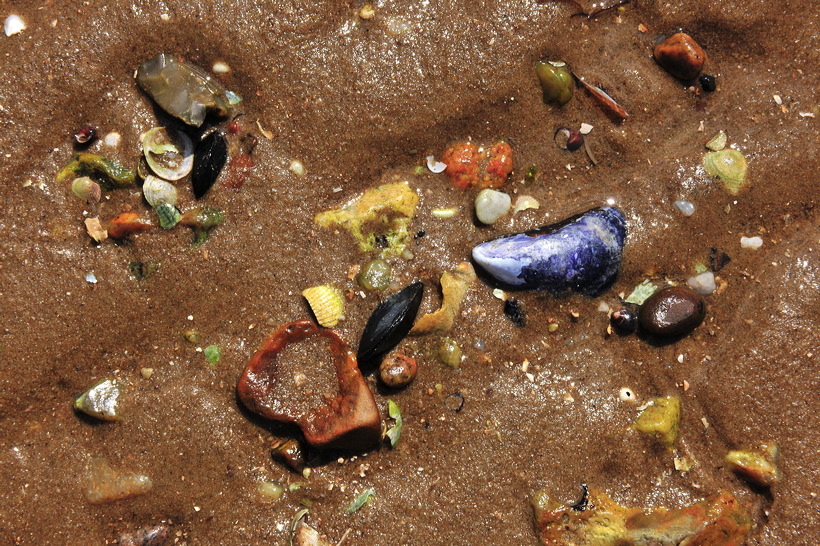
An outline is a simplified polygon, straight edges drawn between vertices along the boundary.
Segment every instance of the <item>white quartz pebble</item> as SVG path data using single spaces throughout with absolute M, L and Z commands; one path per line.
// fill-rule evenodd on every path
M 687 282 L 694 291 L 703 296 L 709 296 L 715 291 L 716 287 L 714 273 L 707 271 L 689 278 Z
M 7 36 L 11 36 L 19 33 L 26 28 L 24 21 L 19 16 L 15 14 L 11 14 L 5 19 L 4 26 L 4 31 Z
M 683 200 L 678 200 L 674 202 L 674 206 L 685 216 L 691 216 L 695 211 L 695 206 L 690 202 Z
M 478 195 L 475 200 L 476 214 L 477 218 L 484 224 L 493 224 L 502 216 L 506 215 L 510 211 L 511 205 L 511 199 L 509 195 L 492 189 L 484 189 Z
M 741 237 L 740 243 L 742 248 L 747 248 L 755 250 L 761 247 L 763 243 L 762 237 Z

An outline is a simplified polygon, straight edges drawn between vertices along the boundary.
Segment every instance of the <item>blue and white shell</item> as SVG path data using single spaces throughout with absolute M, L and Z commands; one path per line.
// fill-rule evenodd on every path
M 557 295 L 571 290 L 595 297 L 608 289 L 615 280 L 621 260 L 624 241 L 626 236 L 626 223 L 623 213 L 615 207 L 601 207 L 559 223 L 539 228 L 535 230 L 491 240 L 473 248 L 472 255 L 474 261 L 498 282 L 515 288 L 546 290 Z

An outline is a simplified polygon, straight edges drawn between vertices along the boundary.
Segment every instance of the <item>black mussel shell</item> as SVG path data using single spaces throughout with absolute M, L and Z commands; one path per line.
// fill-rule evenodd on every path
M 197 199 L 201 198 L 214 184 L 226 162 L 228 149 L 224 134 L 220 131 L 214 131 L 200 141 L 195 150 L 191 179 L 194 194 Z
M 420 307 L 423 291 L 423 284 L 419 282 L 414 282 L 386 299 L 372 313 L 364 329 L 360 342 L 357 356 L 360 368 L 365 371 L 372 370 L 382 356 L 394 348 L 407 334 L 410 330 Z

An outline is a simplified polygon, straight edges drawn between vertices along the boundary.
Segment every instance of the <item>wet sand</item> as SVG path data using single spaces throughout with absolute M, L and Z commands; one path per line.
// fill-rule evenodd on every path
M 106 543 L 125 531 L 166 521 L 181 544 L 286 544 L 291 517 L 309 500 L 308 522 L 335 543 L 351 528 L 344 544 L 537 544 L 529 498 L 541 488 L 571 504 L 582 481 L 627 505 L 681 507 L 724 489 L 736 495 L 755 521 L 749 544 L 814 544 L 820 538 L 817 327 L 820 322 L 817 195 L 817 13 L 810 1 L 749 6 L 742 2 L 637 2 L 587 19 L 569 3 L 394 3 L 377 6 L 373 19 L 361 20 L 357 3 L 248 2 L 231 10 L 208 2 L 133 2 L 128 6 L 22 2 L 4 4 L 2 16 L 17 12 L 28 27 L 16 36 L 0 36 L 0 117 L 4 175 L 0 190 L 0 409 L 0 542 L 29 544 Z M 626 213 L 629 231 L 619 276 L 613 288 L 599 298 L 518 292 L 528 326 L 515 327 L 485 281 L 469 292 L 452 333 L 467 357 L 457 372 L 430 355 L 437 338 L 419 338 L 406 346 L 419 359 L 419 376 L 407 390 L 388 393 L 371 383 L 383 415 L 389 398 L 401 406 L 405 428 L 397 449 L 325 454 L 306 480 L 270 459 L 270 443 L 281 430 L 243 410 L 234 395 L 238 377 L 267 334 L 286 322 L 310 316 L 300 290 L 321 283 L 356 289 L 347 272 L 367 261 L 347 233 L 317 228 L 312 217 L 394 177 L 408 179 L 421 198 L 412 229 L 426 234 L 412 243 L 414 259 L 393 261 L 393 290 L 420 279 L 427 286 L 422 313 L 438 308 L 437 280 L 488 238 L 542 226 L 611 200 Z M 192 248 L 188 229 L 152 230 L 124 244 L 93 244 L 82 225 L 88 206 L 53 179 L 74 153 L 70 135 L 85 122 L 123 137 L 115 148 L 96 143 L 90 149 L 133 167 L 137 162 L 139 136 L 162 117 L 132 77 L 140 62 L 164 50 L 206 68 L 221 59 L 233 69 L 220 80 L 242 96 L 243 128 L 259 137 L 255 169 L 239 191 L 217 185 L 201 202 L 225 211 L 227 219 L 204 245 Z M 634 336 L 609 335 L 601 302 L 613 307 L 643 279 L 684 283 L 715 247 L 732 258 L 718 273 L 721 289 L 707 298 L 707 319 L 694 333 L 672 344 L 653 344 Z M 449 144 L 469 137 L 485 144 L 503 136 L 513 145 L 515 171 L 503 191 L 536 197 L 541 208 L 505 217 L 492 227 L 477 227 L 472 214 L 475 192 L 454 188 L 443 174 L 413 171 L 430 154 L 440 157 Z M 652 58 L 653 37 L 683 27 L 707 50 L 718 91 L 697 94 L 659 68 Z M 680 395 L 684 407 L 676 453 L 697 462 L 689 472 L 675 471 L 671 452 L 628 428 L 639 411 L 617 397 L 622 386 L 633 390 L 641 403 L 655 396 Z M 565 60 L 576 73 L 605 88 L 631 115 L 619 124 L 581 90 L 561 109 L 544 104 L 532 64 L 544 58 Z M 96 455 L 118 468 L 150 474 L 155 486 L 146 496 L 91 506 L 84 496 L 86 464 Z M 773 440 L 781 446 L 783 479 L 767 494 L 749 487 L 722 464 L 726 450 Z M 704 143 L 721 129 L 749 161 L 749 190 L 731 197 L 702 168 Z M 73 400 L 96 381 L 113 376 L 127 383 L 122 422 L 98 424 L 74 414 Z M 337 332 L 355 348 L 378 294 L 353 299 Z M 554 146 L 556 128 L 592 124 L 588 142 L 599 163 Z M 99 210 L 105 220 L 128 208 L 149 214 L 138 189 L 114 191 Z M 302 484 L 273 505 L 260 505 L 253 492 L 262 479 Z M 139 283 L 128 272 L 132 261 L 159 263 L 156 273 Z M 222 360 L 212 368 L 197 349 L 215 343 L 222 348 Z M 344 510 L 367 487 L 377 495 L 352 516 Z M 457 392 L 465 399 L 458 414 L 448 408 L 445 396 Z M 740 236 L 761 236 L 762 248 L 741 249 Z M 688 218 L 672 206 L 680 198 L 697 208 Z M 435 218 L 432 209 L 458 207 L 454 218 Z M 293 158 L 306 165 L 304 178 L 287 170 Z M 196 346 L 181 338 L 192 327 L 203 335 Z M 538 180 L 525 186 L 524 173 L 537 165 Z M 189 192 L 180 190 L 183 207 L 195 203 Z

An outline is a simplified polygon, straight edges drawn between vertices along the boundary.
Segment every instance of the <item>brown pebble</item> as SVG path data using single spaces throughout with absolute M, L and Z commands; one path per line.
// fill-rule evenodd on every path
M 379 376 L 381 380 L 386 386 L 394 388 L 400 388 L 405 387 L 413 381 L 417 372 L 417 363 L 413 358 L 400 351 L 394 351 L 387 355 L 383 360 L 379 368 Z
M 707 55 L 695 40 L 690 36 L 684 33 L 676 33 L 656 46 L 654 50 L 654 57 L 657 63 L 674 76 L 682 80 L 692 80 L 700 73 L 707 59 Z
M 640 309 L 639 316 L 639 323 L 642 331 L 653 336 L 666 337 L 683 336 L 694 330 L 705 319 L 705 304 L 703 298 L 695 292 L 687 288 L 679 286 L 677 287 L 668 287 L 657 291 L 644 302 Z

